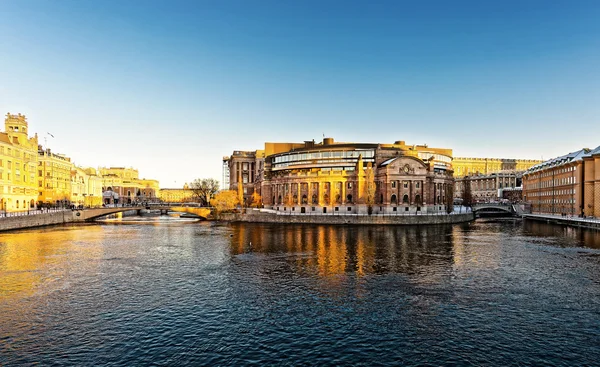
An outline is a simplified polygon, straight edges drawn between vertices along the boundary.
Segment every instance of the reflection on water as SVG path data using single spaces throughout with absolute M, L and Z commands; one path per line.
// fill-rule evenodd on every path
M 0 364 L 14 365 L 45 364 L 80 365 L 322 365 L 466 365 L 594 365 L 600 358 L 600 255 L 597 232 L 502 219 L 450 226 L 418 227 L 375 227 L 250 224 L 225 224 L 156 218 L 126 217 L 120 220 L 82 226 L 62 226 L 0 234 Z

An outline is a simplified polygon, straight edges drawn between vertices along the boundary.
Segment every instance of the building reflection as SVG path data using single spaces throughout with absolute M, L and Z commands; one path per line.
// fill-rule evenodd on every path
M 595 249 L 600 249 L 600 231 L 592 229 L 580 228 L 547 223 L 529 220 L 523 220 L 523 229 L 524 235 L 534 237 L 550 237 L 554 238 L 557 244 L 563 246 L 587 247 Z
M 389 226 L 322 226 L 250 224 L 233 224 L 232 247 L 233 255 L 251 252 L 258 253 L 285 253 L 290 263 L 298 272 L 313 271 L 324 277 L 345 274 L 355 274 L 359 276 L 384 273 L 429 274 L 427 267 L 431 266 L 451 269 L 453 264 L 453 239 L 452 226 L 411 227 Z
M 34 230 L 0 234 L 0 301 L 30 296 L 43 286 L 45 290 L 51 289 L 52 283 L 68 274 L 74 262 L 84 259 L 97 258 L 101 256 L 102 250 L 100 246 L 93 246 L 94 243 L 100 243 L 101 228 L 97 226 L 86 226 L 85 231 L 76 230 L 82 227 L 70 227 L 59 230 L 55 228 L 47 230 Z M 78 246 L 79 241 L 85 241 L 87 246 Z

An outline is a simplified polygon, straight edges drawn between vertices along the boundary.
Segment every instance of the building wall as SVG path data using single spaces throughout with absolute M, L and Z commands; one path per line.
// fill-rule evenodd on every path
M 35 208 L 37 204 L 38 189 L 35 177 L 35 172 L 37 165 L 37 147 L 38 143 L 37 135 L 30 138 L 28 135 L 28 123 L 25 115 L 13 115 L 9 113 L 5 119 L 5 131 L 0 133 L 0 210 L 5 211 L 21 211 Z
M 597 173 L 599 167 L 600 147 L 593 151 L 585 149 L 544 162 L 540 165 L 533 167 L 523 175 L 523 198 L 530 206 L 533 214 L 557 214 L 580 215 L 600 217 L 600 204 L 595 193 L 600 189 L 600 177 Z
M 321 143 L 307 142 L 303 145 L 284 143 L 294 147 L 289 151 L 281 150 L 276 154 L 265 157 L 263 169 L 249 166 L 254 158 L 251 154 L 232 154 L 229 165 L 231 189 L 236 190 L 241 175 L 256 171 L 254 187 L 244 193 L 246 204 L 251 190 L 260 191 L 263 205 L 280 211 L 329 213 L 333 212 L 356 213 L 366 212 L 368 207 L 375 213 L 442 211 L 446 209 L 447 197 L 453 190 L 453 180 L 451 166 L 451 150 L 424 146 L 408 145 L 401 141 L 390 144 L 334 143 L 330 137 Z M 272 145 L 264 149 L 272 152 L 274 143 L 266 143 Z M 244 167 L 243 162 L 249 163 Z
M 476 175 L 486 175 L 502 171 L 520 171 L 522 172 L 537 164 L 543 162 L 539 160 L 511 159 L 497 158 L 473 158 L 455 157 L 452 162 L 455 177 L 460 177 Z
M 70 205 L 72 189 L 71 184 L 71 172 L 74 168 L 74 164 L 72 163 L 70 158 L 60 154 L 55 154 L 49 149 L 40 149 L 38 151 L 38 181 L 39 191 L 38 202 L 53 205 Z

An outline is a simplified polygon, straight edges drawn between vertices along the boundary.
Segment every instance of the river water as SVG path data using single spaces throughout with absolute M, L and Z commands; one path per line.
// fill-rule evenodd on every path
M 298 225 L 225 224 L 168 219 L 141 218 L 77 226 L 59 226 L 0 234 L 0 365 L 115 366 L 160 365 L 244 366 L 249 365 L 309 365 L 328 366 L 351 365 L 552 365 L 579 366 L 600 364 L 600 233 L 509 219 L 482 221 L 462 225 L 421 227 L 373 227 Z

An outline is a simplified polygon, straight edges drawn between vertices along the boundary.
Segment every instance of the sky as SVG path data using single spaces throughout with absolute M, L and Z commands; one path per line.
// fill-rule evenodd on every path
M 586 147 L 595 148 L 600 142 L 600 0 L 404 1 L 221 0 L 217 1 L 85 0 L 0 0 L 0 113 L 22 113 L 28 117 L 30 133 L 37 132 L 41 144 L 72 158 L 76 165 L 98 167 L 137 167 L 141 177 L 159 179 L 161 187 L 178 187 L 197 178 L 222 178 L 222 158 L 236 150 L 261 150 L 266 142 L 298 142 L 332 136 L 336 141 L 387 143 L 398 141 L 452 149 L 455 157 L 481 157 L 547 159 Z

